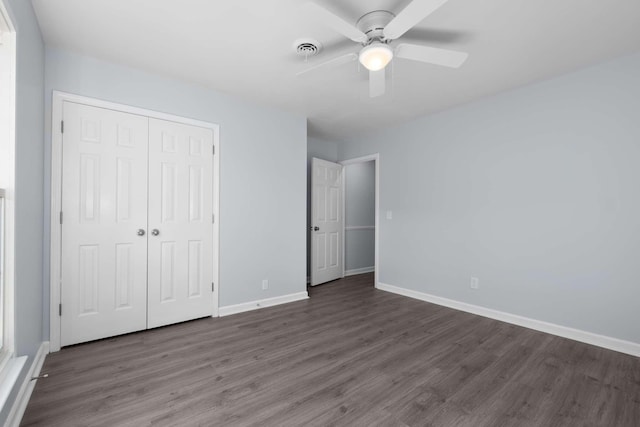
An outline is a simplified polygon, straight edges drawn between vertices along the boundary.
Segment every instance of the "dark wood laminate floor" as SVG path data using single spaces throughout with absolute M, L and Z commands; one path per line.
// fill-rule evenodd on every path
M 21 426 L 318 426 L 640 426 L 640 359 L 630 356 L 373 289 L 371 273 L 312 288 L 309 300 L 217 319 L 205 319 L 68 348 L 48 356 L 42 370 L 51 376 L 38 381 Z

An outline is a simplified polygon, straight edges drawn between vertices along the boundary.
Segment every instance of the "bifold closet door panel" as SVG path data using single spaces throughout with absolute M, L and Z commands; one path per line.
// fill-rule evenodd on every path
M 147 240 L 148 118 L 69 102 L 64 102 L 63 107 L 64 132 L 63 139 L 61 278 L 61 345 L 68 345 L 145 329 L 147 324 Z
M 214 303 L 212 286 L 213 276 L 213 224 L 212 220 L 213 206 L 213 130 L 150 118 L 149 123 L 149 229 L 148 260 L 148 327 L 150 328 L 213 315 Z

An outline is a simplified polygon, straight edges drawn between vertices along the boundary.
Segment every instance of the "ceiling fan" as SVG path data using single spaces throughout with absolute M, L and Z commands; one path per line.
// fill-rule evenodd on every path
M 468 57 L 467 53 L 407 43 L 391 44 L 449 0 L 413 0 L 397 15 L 385 10 L 372 11 L 362 16 L 354 26 L 349 23 L 344 19 L 314 2 L 309 2 L 307 6 L 315 16 L 323 21 L 326 25 L 350 39 L 362 45 L 359 53 L 349 53 L 328 60 L 298 73 L 298 76 L 327 67 L 341 65 L 358 59 L 363 66 L 369 70 L 369 91 L 370 97 L 377 97 L 383 95 L 385 91 L 385 68 L 391 61 L 395 57 L 455 68 L 460 67 Z

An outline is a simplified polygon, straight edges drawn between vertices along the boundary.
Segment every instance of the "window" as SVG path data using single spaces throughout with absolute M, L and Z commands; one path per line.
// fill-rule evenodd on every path
M 26 362 L 27 356 L 16 357 L 14 344 L 14 251 L 15 149 L 15 106 L 16 76 L 15 70 L 16 58 L 16 36 L 14 28 L 11 24 L 4 0 L 0 0 L 0 187 L 1 191 L 0 204 L 1 211 L 0 224 L 0 388 L 0 411 L 4 411 L 8 399 L 15 387 L 21 372 Z M 15 417 L 16 409 L 9 411 L 9 417 Z
M 14 347 L 13 342 L 14 326 L 13 322 L 14 268 L 14 198 L 15 176 L 15 33 L 12 26 L 3 0 L 0 0 L 0 379 L 4 369 L 8 367 L 13 357 Z

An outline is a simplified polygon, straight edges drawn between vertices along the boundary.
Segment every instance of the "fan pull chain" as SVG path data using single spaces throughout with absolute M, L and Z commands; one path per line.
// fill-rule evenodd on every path
M 395 61 L 392 60 L 391 63 L 391 97 L 393 98 L 395 91 Z

